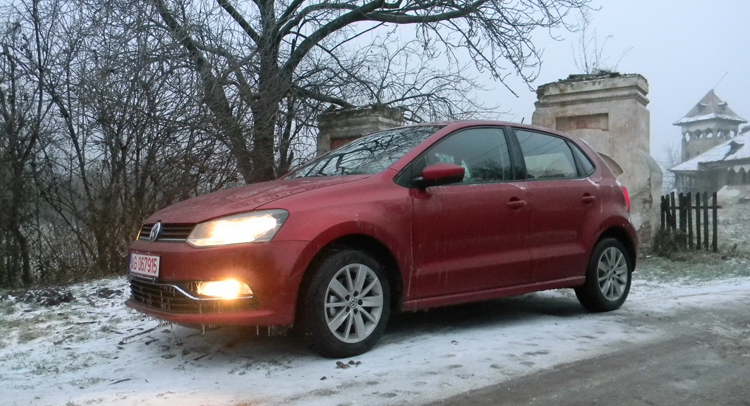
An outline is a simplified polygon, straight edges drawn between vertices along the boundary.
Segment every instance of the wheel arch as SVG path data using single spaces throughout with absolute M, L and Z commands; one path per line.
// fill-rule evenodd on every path
M 637 259 L 637 248 L 634 241 L 629 235 L 626 230 L 620 227 L 613 226 L 607 229 L 602 232 L 594 245 L 600 241 L 605 238 L 611 238 L 615 239 L 619 241 L 625 246 L 628 251 L 629 256 L 634 270 L 636 265 Z
M 391 292 L 391 312 L 400 312 L 403 301 L 403 290 L 404 283 L 400 267 L 395 256 L 389 248 L 383 243 L 374 237 L 362 234 L 352 234 L 339 237 L 335 239 L 319 249 L 313 257 L 304 273 L 297 297 L 296 312 L 298 318 L 300 309 L 303 304 L 304 297 L 303 293 L 308 287 L 313 275 L 313 269 L 331 252 L 336 250 L 351 249 L 358 249 L 364 251 L 370 255 L 383 266 L 384 270 L 388 276 L 388 280 Z

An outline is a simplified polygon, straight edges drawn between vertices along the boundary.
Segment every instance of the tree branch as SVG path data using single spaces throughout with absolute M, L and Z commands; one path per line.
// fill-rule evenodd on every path
M 204 101 L 216 117 L 223 134 L 219 139 L 227 145 L 237 159 L 241 174 L 248 183 L 252 179 L 253 169 L 246 142 L 240 125 L 232 114 L 232 110 L 226 95 L 213 72 L 212 67 L 201 51 L 196 43 L 182 25 L 179 24 L 166 7 L 163 0 L 152 0 L 162 18 L 174 36 L 188 51 L 194 64 L 194 68 L 200 77 L 204 95 Z
M 279 35 L 283 37 L 291 32 L 293 28 L 299 24 L 303 19 L 313 12 L 325 10 L 356 10 L 357 6 L 350 4 L 329 3 L 325 2 L 324 3 L 314 4 L 303 9 L 292 19 L 285 22 L 290 16 L 285 16 L 287 17 L 278 21 L 285 24 L 279 30 Z
M 403 24 L 426 23 L 431 23 L 449 20 L 466 16 L 475 12 L 483 5 L 490 0 L 479 0 L 465 7 L 459 8 L 453 11 L 432 15 L 422 15 L 396 14 L 377 12 L 371 12 L 366 14 L 366 19 L 372 21 L 378 21 L 388 23 Z
M 332 20 L 318 29 L 309 36 L 290 54 L 289 58 L 282 68 L 283 71 L 287 77 L 291 77 L 291 75 L 301 61 L 310 51 L 319 42 L 332 33 L 355 22 L 367 20 L 366 14 L 371 12 L 386 5 L 385 0 L 375 0 L 368 3 Z
M 298 86 L 294 86 L 293 91 L 298 95 L 304 97 L 313 99 L 321 102 L 325 102 L 335 104 L 345 108 L 352 108 L 356 107 L 356 106 L 340 98 L 335 97 L 321 94 L 316 92 L 311 91 Z
M 305 0 L 294 0 L 287 8 L 284 12 L 279 18 L 279 24 L 283 24 L 302 4 Z
M 237 11 L 227 0 L 216 0 L 219 5 L 236 21 L 247 35 L 259 46 L 261 40 L 260 36 L 250 25 Z

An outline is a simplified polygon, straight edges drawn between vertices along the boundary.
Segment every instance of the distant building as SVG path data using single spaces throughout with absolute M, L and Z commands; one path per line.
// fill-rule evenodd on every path
M 717 191 L 725 186 L 736 186 L 750 184 L 750 131 L 745 133 L 721 144 L 671 169 L 676 177 L 676 189 L 681 192 L 710 192 Z
M 681 119 L 673 124 L 682 128 L 682 139 L 681 148 L 682 163 L 670 169 L 675 175 L 675 188 L 680 192 L 710 192 L 717 191 L 727 185 L 749 184 L 750 178 L 750 133 L 740 134 L 739 125 L 748 122 L 731 110 L 728 105 L 717 96 L 712 89 Z
M 738 135 L 739 125 L 748 122 L 732 111 L 725 102 L 720 99 L 712 89 L 682 118 L 673 124 L 682 128 L 682 135 L 681 149 L 682 157 L 681 161 L 685 162 Z

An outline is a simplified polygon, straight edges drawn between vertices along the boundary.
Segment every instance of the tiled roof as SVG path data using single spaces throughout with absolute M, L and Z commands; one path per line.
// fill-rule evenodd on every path
M 739 116 L 728 107 L 727 103 L 718 98 L 712 88 L 683 118 L 674 123 L 674 125 L 680 125 L 699 121 L 721 119 L 731 121 L 738 123 L 746 123 L 746 120 Z

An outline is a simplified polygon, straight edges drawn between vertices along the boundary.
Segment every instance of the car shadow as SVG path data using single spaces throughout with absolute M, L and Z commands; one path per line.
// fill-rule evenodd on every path
M 530 322 L 539 318 L 552 316 L 558 318 L 578 317 L 587 313 L 574 296 L 571 291 L 559 291 L 567 294 L 543 292 L 530 293 L 524 295 L 436 308 L 423 311 L 399 313 L 393 316 L 387 329 L 386 336 L 395 339 L 399 336 L 409 336 L 455 329 L 486 328 L 492 326 L 502 327 Z
M 171 361 L 197 366 L 228 368 L 230 373 L 241 374 L 250 370 L 264 369 L 269 371 L 290 368 L 289 364 L 307 359 L 325 360 L 307 349 L 303 338 L 291 330 L 282 335 L 263 327 L 222 326 L 217 328 L 197 329 L 166 323 L 128 344 L 143 346 L 143 350 Z M 539 292 L 525 295 L 443 307 L 423 311 L 399 313 L 392 316 L 380 345 L 398 345 L 399 342 L 430 334 L 493 327 L 502 328 L 536 321 L 541 317 L 565 318 L 583 316 L 586 312 L 572 294 L 567 295 L 557 293 Z

